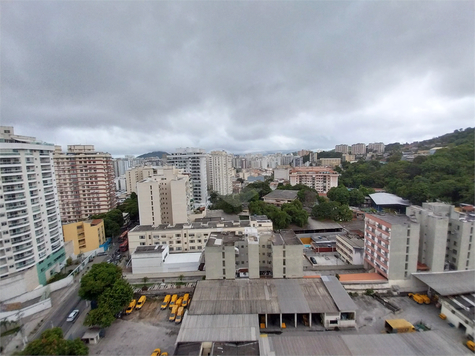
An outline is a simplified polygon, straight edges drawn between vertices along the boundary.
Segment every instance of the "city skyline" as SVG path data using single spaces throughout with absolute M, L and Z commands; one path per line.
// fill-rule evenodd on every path
M 475 89 L 474 84 L 474 2 L 393 2 L 179 2 L 129 2 L 1 3 L 1 125 L 14 126 L 16 132 L 64 147 L 69 144 L 92 144 L 99 150 L 119 157 L 129 154 L 137 155 L 156 150 L 171 152 L 178 147 L 200 147 L 207 151 L 220 150 L 236 153 L 309 149 L 332 149 L 338 144 L 412 142 L 436 137 L 459 129 L 473 126 Z

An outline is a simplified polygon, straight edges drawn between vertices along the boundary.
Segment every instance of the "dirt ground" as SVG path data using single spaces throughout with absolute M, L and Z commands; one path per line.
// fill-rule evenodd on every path
M 101 340 L 97 345 L 89 345 L 89 355 L 150 355 L 155 348 L 160 348 L 162 352 L 166 351 L 169 355 L 173 354 L 176 340 L 181 325 L 169 321 L 170 309 L 161 310 L 160 307 L 164 297 L 158 297 L 156 298 L 148 298 L 141 310 L 135 310 L 129 315 L 124 315 L 122 319 L 115 321 L 112 326 L 107 329 L 105 338 Z

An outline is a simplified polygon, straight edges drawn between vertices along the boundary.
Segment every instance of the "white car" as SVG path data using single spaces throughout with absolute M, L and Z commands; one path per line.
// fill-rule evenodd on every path
M 67 322 L 74 322 L 76 318 L 77 318 L 79 314 L 79 310 L 75 310 L 71 312 L 67 318 Z

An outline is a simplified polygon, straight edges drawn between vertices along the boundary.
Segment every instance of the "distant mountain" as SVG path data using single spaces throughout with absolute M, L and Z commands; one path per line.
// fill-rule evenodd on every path
M 155 157 L 164 158 L 162 157 L 168 155 L 168 153 L 163 151 L 154 151 L 152 152 L 148 152 L 150 153 L 143 154 L 137 157 L 138 158 L 148 158 Z

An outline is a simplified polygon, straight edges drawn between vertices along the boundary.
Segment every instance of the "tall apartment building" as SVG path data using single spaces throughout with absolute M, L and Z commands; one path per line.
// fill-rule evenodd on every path
M 125 177 L 126 179 L 127 194 L 131 194 L 133 192 L 137 193 L 137 183 L 156 174 L 158 170 L 158 167 L 150 166 L 138 166 L 140 167 L 135 167 L 126 171 Z
M 380 142 L 376 143 L 372 143 L 368 144 L 368 150 L 372 150 L 377 153 L 381 153 L 380 154 L 384 153 L 385 149 L 385 147 L 384 143 Z
M 210 235 L 205 247 L 205 257 L 206 279 L 233 279 L 240 277 L 259 278 L 264 275 L 276 278 L 299 278 L 303 276 L 303 245 L 292 230 L 282 230 L 278 232 L 267 231 L 259 232 L 255 229 L 249 228 L 242 233 L 228 232 L 214 232 Z
M 193 192 L 194 206 L 195 208 L 206 207 L 208 202 L 207 175 L 207 160 L 205 151 L 197 148 L 180 148 L 174 153 L 167 156 L 167 164 L 182 170 L 185 173 L 190 175 Z
M 137 190 L 139 210 L 139 219 L 141 225 L 147 225 L 156 226 L 162 224 L 175 224 L 188 222 L 188 215 L 191 211 L 192 199 L 191 188 L 188 175 L 183 175 L 179 170 L 174 167 L 164 167 L 158 169 L 153 176 L 137 183 Z
M 454 206 L 443 203 L 423 203 L 422 207 L 418 206 L 411 206 L 406 209 L 406 214 L 420 223 L 420 236 L 418 260 L 420 264 L 426 265 L 431 272 L 441 272 L 448 269 L 455 270 L 460 270 L 475 269 L 475 250 L 473 242 L 473 234 L 475 214 L 469 212 L 457 211 Z
M 318 160 L 321 166 L 328 167 L 336 167 L 341 165 L 341 158 L 321 158 Z
M 221 195 L 227 195 L 232 194 L 233 189 L 232 184 L 233 167 L 232 166 L 232 158 L 233 156 L 224 151 L 212 151 L 209 156 L 209 171 L 210 175 L 207 179 L 210 181 L 210 185 L 211 189 Z
M 345 144 L 340 144 L 335 146 L 335 152 L 339 152 L 344 154 L 348 154 L 349 152 L 349 146 Z
M 101 219 L 95 219 L 93 220 L 89 220 L 71 223 L 62 225 L 62 228 L 65 242 L 72 241 L 74 248 L 74 254 L 78 255 L 81 253 L 85 253 L 96 250 L 104 246 L 107 251 L 107 239 L 105 235 L 104 221 Z
M 53 145 L 38 141 L 33 137 L 15 135 L 13 127 L 1 126 L 0 131 L 0 271 L 0 283 L 1 295 L 0 300 L 5 300 L 34 289 L 41 284 L 45 284 L 51 275 L 59 271 L 59 266 L 65 259 L 64 243 L 62 234 L 54 166 L 53 161 Z
M 377 215 L 367 214 L 365 220 L 364 244 L 365 248 L 364 261 L 365 267 L 370 267 L 374 268 L 376 272 L 388 279 L 397 280 L 403 280 L 409 278 L 411 274 L 417 271 L 417 263 L 419 247 L 419 238 L 420 226 L 416 220 L 404 215 Z
M 126 171 L 131 168 L 131 160 L 122 158 L 116 158 L 118 159 L 113 159 L 113 161 L 114 173 L 116 178 L 125 175 Z
M 326 193 L 333 187 L 337 187 L 339 174 L 331 169 L 326 167 L 300 167 L 298 168 L 292 168 L 289 175 L 290 184 L 293 186 L 298 184 L 302 184 L 314 189 L 320 193 Z
M 251 227 L 255 228 L 259 231 L 271 231 L 273 227 L 272 221 L 265 216 L 252 216 L 250 220 L 238 221 L 225 221 L 218 218 L 204 218 L 196 219 L 194 223 L 179 224 L 173 225 L 163 224 L 158 226 L 146 225 L 140 225 L 133 228 L 128 234 L 129 242 L 129 248 L 131 255 L 138 246 L 165 245 L 169 245 L 169 252 L 199 252 L 203 250 L 211 233 L 222 231 L 240 233 L 244 233 L 245 229 Z
M 60 204 L 61 219 L 63 223 L 84 220 L 90 216 L 96 214 L 104 213 L 113 209 L 116 207 L 116 201 L 113 164 L 110 153 L 96 152 L 93 145 L 68 145 L 68 150 L 64 153 L 59 145 L 55 147 L 53 158 L 55 167 L 55 174 L 57 182 Z
M 356 155 L 365 155 L 366 153 L 366 145 L 363 143 L 356 143 L 358 144 L 353 144 L 351 147 L 351 154 Z

